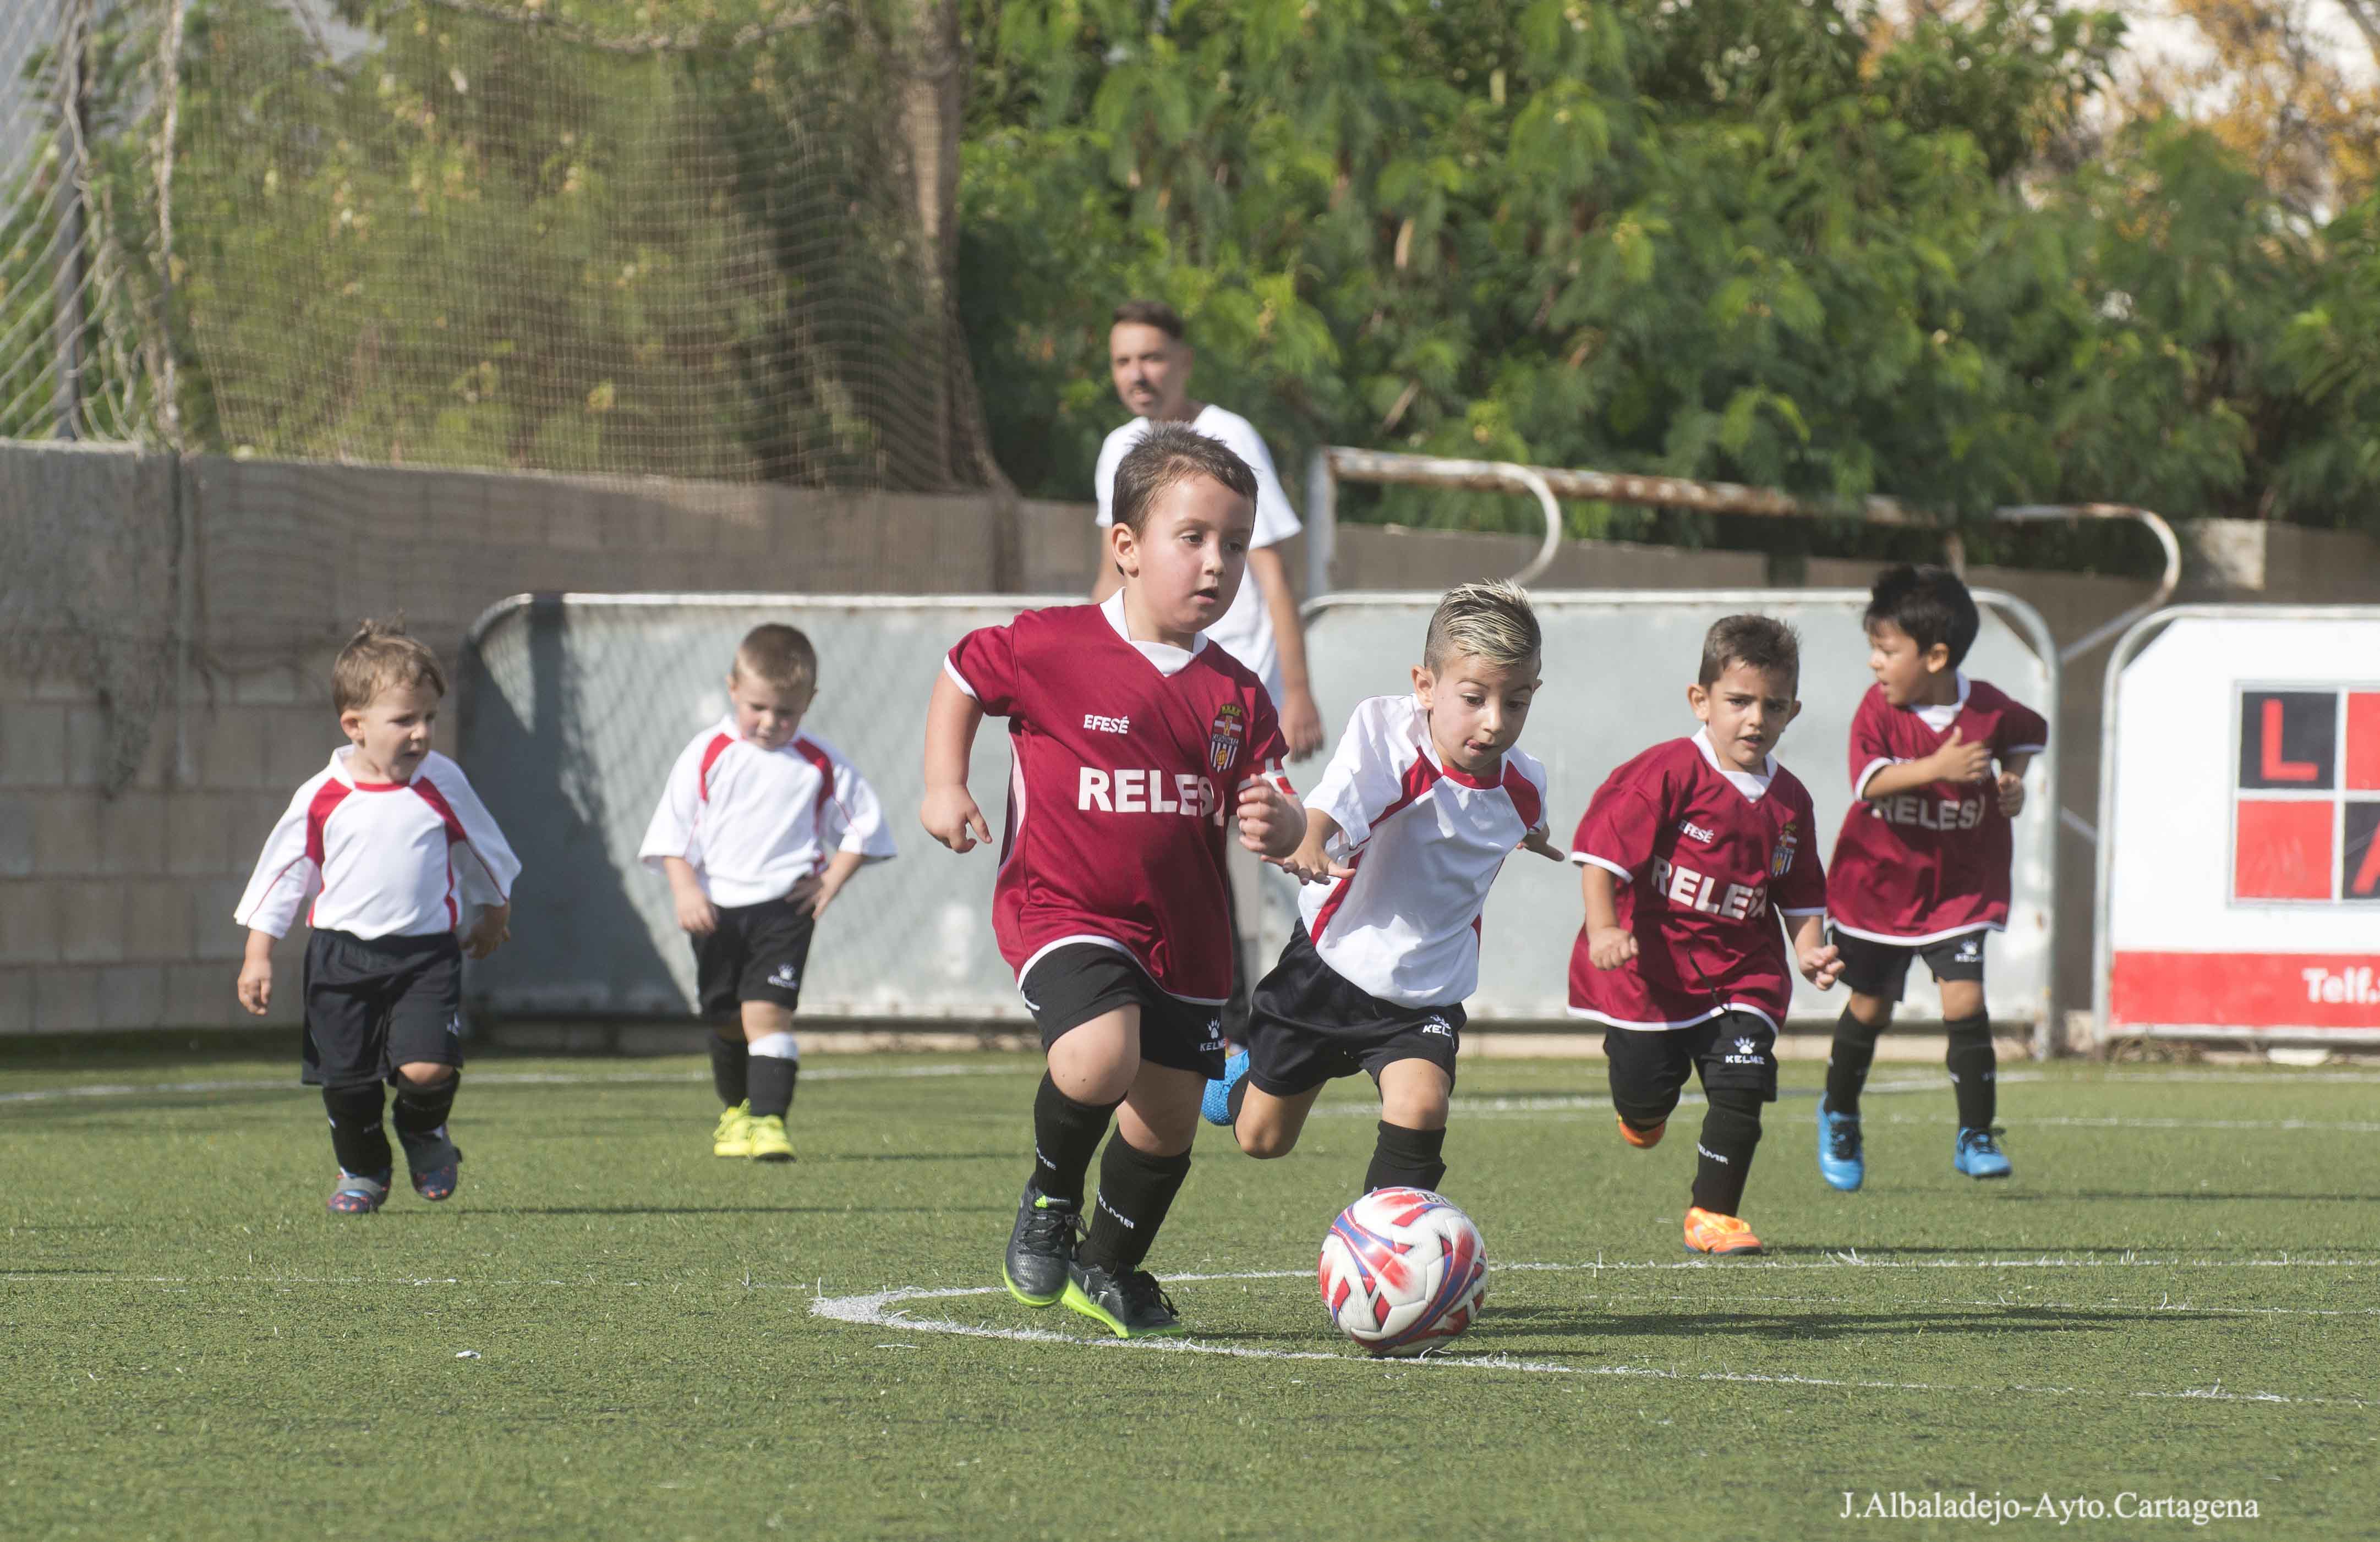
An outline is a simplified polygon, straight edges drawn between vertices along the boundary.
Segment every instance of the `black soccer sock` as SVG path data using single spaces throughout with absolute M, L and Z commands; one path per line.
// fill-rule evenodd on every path
M 1708 1106 L 1697 1141 L 1697 1168 L 1691 1203 L 1709 1212 L 1737 1217 L 1755 1150 L 1761 1137 L 1759 1093 L 1738 1087 L 1706 1091 Z
M 747 1069 L 750 1112 L 753 1118 L 783 1117 L 789 1111 L 799 1070 L 795 1036 L 788 1032 L 771 1034 L 750 1043 Z
M 390 1119 L 402 1136 L 419 1137 L 433 1134 L 445 1126 L 459 1088 L 459 1075 L 451 1075 L 427 1087 L 399 1076 Z
M 1447 1170 L 1442 1155 L 1446 1131 L 1442 1128 L 1430 1130 L 1404 1127 L 1383 1120 L 1378 1123 L 1375 1152 L 1365 1178 L 1365 1193 L 1386 1187 L 1406 1186 L 1437 1192 Z
M 346 1172 L 384 1180 L 392 1171 L 392 1154 L 383 1122 L 383 1099 L 381 1086 L 376 1083 L 358 1087 L 323 1088 L 322 1098 L 329 1115 L 332 1141 L 339 1165 Z
M 1038 1092 L 1034 1111 L 1035 1163 L 1030 1183 L 1043 1196 L 1082 1207 L 1087 1167 L 1118 1104 L 1094 1105 L 1079 1103 L 1063 1094 L 1046 1072 Z
M 1860 1112 L 1860 1095 L 1869 1075 L 1883 1026 L 1871 1027 L 1860 1022 L 1848 1005 L 1840 1016 L 1832 1040 L 1826 1080 L 1826 1101 L 1829 1112 L 1855 1115 Z
M 1102 1157 L 1099 1190 L 1087 1234 L 1076 1254 L 1084 1268 L 1102 1268 L 1118 1276 L 1140 1268 L 1191 1166 L 1189 1153 L 1170 1157 L 1150 1155 L 1133 1147 L 1119 1134 L 1109 1140 Z
M 710 1038 L 710 1052 L 715 1091 L 723 1107 L 732 1109 L 745 1103 L 749 1096 L 747 1074 L 748 1046 L 739 1024 L 732 1027 L 733 1038 L 726 1032 L 714 1032 Z
M 1978 1015 L 1945 1023 L 1949 1041 L 1946 1062 L 1952 1082 L 1961 1127 L 1988 1130 L 1996 1115 L 1996 1053 L 1987 1015 Z

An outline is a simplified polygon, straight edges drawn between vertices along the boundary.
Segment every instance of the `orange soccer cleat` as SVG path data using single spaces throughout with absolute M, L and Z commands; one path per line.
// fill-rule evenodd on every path
M 1631 1146 L 1642 1149 L 1650 1148 L 1658 1144 L 1666 1129 L 1666 1121 L 1648 1129 L 1640 1129 L 1631 1124 L 1623 1115 L 1617 1119 L 1622 1138 Z
M 1742 1219 L 1690 1206 L 1684 1219 L 1683 1238 L 1686 1250 L 1718 1257 L 1762 1253 L 1764 1245 Z

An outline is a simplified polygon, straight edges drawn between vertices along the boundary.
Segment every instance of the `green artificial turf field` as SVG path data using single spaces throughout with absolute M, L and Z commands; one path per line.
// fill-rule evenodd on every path
M 1311 1277 L 1319 1237 L 1366 1166 L 1373 1127 L 1361 1086 L 1341 1084 L 1288 1160 L 1255 1163 L 1213 1130 L 1154 1257 L 1194 1333 L 1170 1345 L 1102 1343 L 1071 1313 L 1023 1309 L 990 1287 L 1023 1175 L 1034 1060 L 983 1057 L 813 1057 L 795 1110 L 796 1165 L 766 1168 L 710 1158 L 708 1077 L 694 1061 L 484 1061 L 469 1074 L 453 1128 L 467 1155 L 462 1193 L 439 1208 L 400 1191 L 379 1217 L 324 1215 L 332 1168 L 319 1102 L 281 1062 L 13 1063 L 0 1072 L 0 1534 L 9 1537 L 714 1538 L 739 1537 L 1807 1537 L 1837 1535 L 2366 1537 L 2380 1528 L 2380 1073 L 2009 1066 L 2001 1092 L 2015 1178 L 1984 1186 L 1950 1172 L 1951 1099 L 1938 1074 L 1884 1065 L 1867 1106 L 1871 1183 L 1859 1196 L 1826 1190 L 1811 1159 L 1815 1065 L 1791 1063 L 1745 1205 L 1767 1259 L 1689 1263 L 1678 1245 L 1696 1111 L 1654 1152 L 1627 1150 L 1614 1134 L 1597 1062 L 1468 1062 L 1449 1144 L 1449 1193 L 1478 1220 L 1496 1267 L 1481 1321 L 1443 1360 L 1371 1363 L 1335 1339 Z M 1891 1519 L 1973 1491 L 1985 1501 L 2070 1503 L 2069 1519 Z M 2253 1501 L 2255 1520 L 2142 1517 L 2144 1501 Z

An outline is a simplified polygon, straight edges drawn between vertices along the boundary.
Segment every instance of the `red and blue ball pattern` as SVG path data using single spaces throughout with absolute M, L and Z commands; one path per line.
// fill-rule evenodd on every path
M 1334 1324 L 1359 1346 L 1374 1355 L 1415 1355 L 1465 1331 L 1484 1300 L 1487 1270 L 1484 1245 L 1475 1226 L 1458 1207 L 1436 1193 L 1414 1188 L 1388 1188 L 1367 1194 L 1339 1214 L 1323 1242 L 1318 1273 L 1322 1300 Z

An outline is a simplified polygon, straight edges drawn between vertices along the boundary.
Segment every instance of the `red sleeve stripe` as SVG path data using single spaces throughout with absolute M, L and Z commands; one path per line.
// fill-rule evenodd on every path
M 1512 800 L 1526 832 L 1536 830 L 1542 821 L 1543 801 L 1538 789 L 1517 766 L 1507 760 L 1502 782 L 1503 790 Z
M 460 844 L 486 870 L 487 863 L 470 844 L 466 832 L 443 794 L 425 775 L 417 775 L 410 785 L 439 817 L 445 833 L 449 848 Z M 455 877 L 450 855 L 445 901 L 451 928 L 459 922 L 459 908 L 455 892 Z M 490 880 L 493 882 L 492 869 L 489 869 Z
M 821 781 L 813 803 L 813 819 L 823 813 L 831 801 L 841 807 L 835 796 L 835 771 L 831 758 L 822 747 L 804 737 L 795 736 L 791 747 L 813 766 Z M 844 809 L 846 823 L 850 822 L 847 810 Z
M 1417 756 L 1405 772 L 1399 796 L 1371 821 L 1371 832 L 1375 833 L 1393 816 L 1428 791 L 1441 774 L 1427 755 Z M 1354 879 L 1352 870 L 1359 868 L 1364 853 L 1359 850 L 1350 858 L 1351 876 L 1342 880 L 1316 915 L 1309 941 L 1318 945 L 1330 923 L 1351 891 Z
M 305 856 L 315 865 L 318 874 L 324 872 L 327 820 L 338 805 L 348 795 L 352 789 L 334 775 L 325 782 L 310 803 L 307 815 Z M 288 870 L 285 867 L 282 875 L 275 875 L 275 886 Z M 310 906 L 309 926 L 312 924 L 312 910 Z M 321 896 L 319 892 L 315 902 L 318 907 Z
M 705 749 L 698 772 L 698 800 L 707 803 L 709 795 L 708 783 L 712 767 L 728 747 L 735 742 L 727 734 L 716 734 Z

